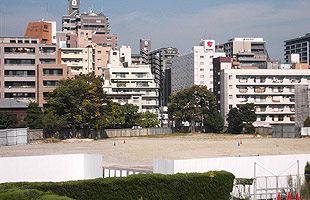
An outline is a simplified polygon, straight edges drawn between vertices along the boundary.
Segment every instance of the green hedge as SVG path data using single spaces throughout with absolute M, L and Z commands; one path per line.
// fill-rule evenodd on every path
M 14 188 L 12 189 L 6 189 L 0 190 L 0 199 L 3 200 L 71 200 L 71 198 L 60 196 L 53 194 L 49 192 L 44 192 L 34 189 L 22 189 Z
M 197 174 L 199 173 L 169 175 L 149 174 L 134 175 L 124 178 L 110 178 L 81 181 L 77 181 L 57 183 L 12 183 L 0 185 L 0 191 L 7 188 L 16 187 L 22 189 L 34 189 L 45 192 L 50 192 L 58 195 L 65 196 L 75 199 L 100 200 L 100 199 L 111 200 L 115 199 L 120 200 L 130 199 L 135 200 L 141 199 L 146 200 L 174 200 L 178 199 L 195 200 L 229 200 L 233 185 L 234 175 L 224 171 L 210 171 L 212 172 Z

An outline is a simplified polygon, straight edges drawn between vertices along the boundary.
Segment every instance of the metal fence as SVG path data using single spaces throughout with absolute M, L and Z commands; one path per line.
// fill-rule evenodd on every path
M 298 195 L 302 199 L 310 199 L 310 185 L 306 181 L 305 177 L 310 177 L 309 175 L 305 175 L 293 175 L 273 176 L 269 176 L 257 177 L 251 181 L 235 181 L 235 182 L 232 194 L 232 199 L 235 200 L 247 199 L 250 200 L 277 200 L 279 195 L 281 200 L 287 200 L 289 195 L 291 198 L 291 200 L 295 200 Z
M 8 129 L 0 130 L 0 146 L 10 146 L 22 144 L 27 144 L 28 142 L 28 138 L 27 133 L 28 129 L 26 128 L 20 128 L 16 129 Z
M 150 170 L 151 171 L 145 170 L 132 169 L 118 168 L 103 168 L 103 176 L 104 178 L 119 177 L 126 177 L 130 175 L 139 174 L 149 174 L 154 173 Z
M 171 128 L 139 128 L 135 129 L 106 129 L 101 133 L 101 137 L 105 138 L 124 137 L 131 137 L 146 136 L 159 135 L 168 134 L 172 134 L 172 132 L 173 132 Z

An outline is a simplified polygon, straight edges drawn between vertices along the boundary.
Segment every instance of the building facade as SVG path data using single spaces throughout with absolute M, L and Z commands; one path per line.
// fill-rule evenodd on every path
M 222 69 L 220 75 L 220 91 L 214 91 L 220 94 L 220 104 L 221 112 L 225 118 L 225 120 L 230 109 L 246 103 L 254 103 L 258 120 L 253 124 L 256 126 L 268 126 L 280 124 L 289 124 L 293 125 L 295 122 L 295 85 L 310 84 L 310 71 L 306 70 L 286 69 L 288 70 L 278 69 L 251 69 Z
M 27 102 L 34 101 L 38 101 L 39 104 L 44 105 L 39 101 L 43 100 L 42 95 L 39 94 L 42 87 L 47 87 L 47 85 L 40 86 L 41 83 L 39 77 L 47 75 L 40 70 L 40 66 L 51 66 L 63 69 L 61 77 L 58 72 L 57 75 L 53 80 L 67 78 L 66 66 L 60 65 L 57 64 L 58 55 L 56 45 L 40 44 L 38 38 L 12 37 L 9 38 L 0 38 L 0 98 L 8 98 Z
M 285 58 L 284 58 L 286 62 L 289 62 L 291 53 L 292 54 L 299 54 L 299 57 L 300 63 L 307 63 L 309 66 L 310 62 L 310 33 L 307 34 L 303 36 L 291 39 L 284 41 L 285 45 L 284 44 L 285 50 L 284 48 L 285 53 L 284 54 Z
M 124 46 L 117 50 L 111 50 L 110 55 L 110 62 L 104 72 L 104 81 L 105 79 L 104 89 L 107 93 L 107 95 L 111 97 L 113 101 L 122 104 L 133 104 L 139 107 L 139 112 L 144 112 L 148 111 L 153 113 L 158 114 L 158 109 L 159 105 L 158 96 L 159 96 L 158 87 L 155 81 L 154 76 L 149 65 L 132 65 L 131 60 L 131 50 L 129 46 Z
M 204 85 L 208 87 L 213 92 L 213 58 L 219 57 L 221 56 L 225 56 L 225 53 L 221 52 L 215 52 L 215 40 L 202 40 L 199 46 L 194 46 L 192 53 L 187 54 L 182 56 L 180 56 L 174 59 L 171 69 L 171 83 L 172 93 L 177 92 L 185 88 L 190 87 L 194 85 Z

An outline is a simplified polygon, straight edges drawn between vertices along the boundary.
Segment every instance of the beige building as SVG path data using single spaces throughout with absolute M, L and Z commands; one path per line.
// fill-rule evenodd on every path
M 107 67 L 108 59 L 111 48 L 109 47 L 104 47 L 96 45 L 92 45 L 94 46 L 90 46 L 83 48 L 64 48 L 60 49 L 61 53 L 61 63 L 64 64 L 68 65 L 70 68 L 72 75 L 85 74 L 91 73 L 94 72 L 97 76 L 101 76 L 103 72 L 103 69 Z

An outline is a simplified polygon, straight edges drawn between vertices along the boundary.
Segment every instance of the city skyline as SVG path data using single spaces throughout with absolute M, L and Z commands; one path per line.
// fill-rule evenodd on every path
M 129 45 L 133 48 L 133 52 L 138 52 L 139 42 L 139 38 L 147 38 L 152 40 L 152 47 L 157 48 L 171 46 L 179 48 L 181 54 L 189 52 L 193 46 L 197 44 L 202 38 L 215 39 L 217 43 L 222 43 L 234 37 L 262 37 L 266 40 L 268 51 L 272 59 L 284 59 L 284 41 L 290 38 L 301 36 L 308 32 L 307 27 L 307 23 L 310 18 L 307 14 L 307 11 L 310 7 L 310 2 L 305 0 L 299 0 L 293 1 L 285 0 L 280 2 L 275 0 L 271 1 L 264 0 L 260 2 L 240 0 L 232 2 L 223 0 L 210 2 L 208 1 L 198 0 L 193 3 L 189 1 L 180 0 L 162 1 L 150 1 L 133 0 L 128 3 L 119 1 L 97 0 L 90 1 L 82 0 L 81 12 L 92 10 L 96 12 L 101 11 L 110 18 L 111 32 L 119 35 L 119 45 Z M 61 30 L 61 16 L 67 13 L 67 0 L 61 0 L 50 1 L 28 0 L 20 1 L 16 0 L 2 0 L 2 5 L 0 9 L 0 36 L 23 35 L 29 21 L 38 21 L 42 19 L 53 20 L 57 21 L 57 29 Z

